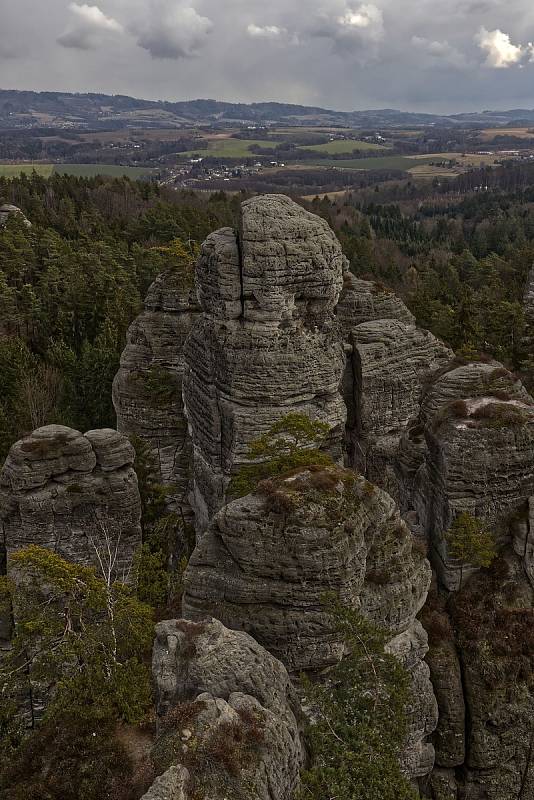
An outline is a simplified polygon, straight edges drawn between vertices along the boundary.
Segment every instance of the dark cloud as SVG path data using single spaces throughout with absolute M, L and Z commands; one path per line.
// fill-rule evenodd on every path
M 46 0 L 18 0 L 2 9 L 2 43 L 0 47 L 0 68 L 4 87 L 21 88 L 105 91 L 157 99 L 213 97 L 229 100 L 283 100 L 339 108 L 393 107 L 449 111 L 483 107 L 530 106 L 534 65 L 529 42 L 534 41 L 534 5 L 526 0 L 455 0 L 440 4 L 432 0 L 270 0 L 124 0 Z
M 149 0 L 145 12 L 138 21 L 134 21 L 131 26 L 131 30 L 136 34 L 139 46 L 148 51 L 154 59 L 172 59 L 189 58 L 197 54 L 206 43 L 207 35 L 213 30 L 213 23 L 209 18 L 200 14 L 194 6 L 187 2 L 179 2 L 175 0 Z

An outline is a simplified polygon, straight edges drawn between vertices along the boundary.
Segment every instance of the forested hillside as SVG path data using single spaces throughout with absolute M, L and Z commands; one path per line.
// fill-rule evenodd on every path
M 155 185 L 127 180 L 85 179 L 57 176 L 47 180 L 35 175 L 14 180 L 0 180 L 0 201 L 18 205 L 32 224 L 28 227 L 21 215 L 11 215 L 0 233 L 0 371 L 2 387 L 0 403 L 0 460 L 19 436 L 46 423 L 57 422 L 82 430 L 115 425 L 110 386 L 117 369 L 128 326 L 139 311 L 148 286 L 159 273 L 181 261 L 189 263 L 195 258 L 196 247 L 212 229 L 232 222 L 237 204 L 229 198 L 217 195 L 207 199 L 188 194 L 165 194 Z
M 534 172 L 530 169 L 509 167 L 501 170 L 480 170 L 452 181 L 417 184 L 406 181 L 363 190 L 332 201 L 325 199 L 313 201 L 311 208 L 326 218 L 337 232 L 354 274 L 379 281 L 402 296 L 416 316 L 419 325 L 430 330 L 464 357 L 492 356 L 519 373 L 531 389 L 534 381 L 533 334 L 527 324 L 524 298 L 528 275 L 534 264 L 534 217 L 533 190 Z
M 533 385 L 534 213 L 528 172 L 502 170 L 435 184 L 388 181 L 329 198 L 295 202 L 287 196 L 176 192 L 125 179 L 30 176 L 0 183 L 0 687 L 0 796 L 10 800 L 151 800 L 170 797 L 298 800 L 302 797 L 379 800 L 456 797 L 519 800 L 534 799 L 532 756 L 534 569 L 532 537 L 534 402 L 517 375 Z
M 192 268 L 197 246 L 212 229 L 235 222 L 239 197 L 170 192 L 147 182 L 55 176 L 47 180 L 35 175 L 0 181 L 0 200 L 18 205 L 32 224 L 29 228 L 19 215 L 12 215 L 0 234 L 0 371 L 2 375 L 2 397 L 0 403 L 0 458 L 21 434 L 51 422 L 61 422 L 81 430 L 114 425 L 111 388 L 128 326 L 140 309 L 142 299 L 155 276 L 182 261 Z M 317 200 L 307 205 L 328 220 L 338 234 L 354 274 L 375 279 L 403 296 L 422 327 L 428 328 L 462 355 L 488 354 L 504 362 L 533 386 L 532 334 L 527 329 L 523 299 L 529 271 L 534 263 L 534 208 L 530 183 L 507 172 L 492 192 L 474 191 L 463 176 L 445 192 L 443 186 L 387 184 L 331 200 Z M 477 174 L 469 181 L 476 186 L 489 178 Z

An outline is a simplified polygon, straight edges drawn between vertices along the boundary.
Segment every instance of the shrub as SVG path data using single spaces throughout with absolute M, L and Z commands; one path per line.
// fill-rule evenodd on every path
M 332 465 L 332 457 L 319 449 L 324 443 L 329 431 L 327 424 L 312 420 L 303 414 L 292 413 L 285 416 L 271 426 L 267 432 L 249 445 L 246 458 L 253 463 L 243 465 L 232 479 L 228 488 L 228 494 L 234 498 L 243 496 L 255 490 L 260 481 L 287 473 L 291 470 L 312 465 Z
M 303 681 L 307 703 L 314 709 L 315 721 L 308 730 L 312 762 L 310 768 L 302 774 L 303 789 L 299 797 L 309 800 L 364 798 L 368 800 L 415 800 L 416 794 L 400 770 L 399 758 L 404 746 L 407 732 L 407 706 L 410 696 L 410 679 L 397 658 L 383 651 L 387 636 L 353 610 L 335 604 L 327 606 L 336 628 L 343 636 L 349 654 L 332 669 L 322 684 L 312 684 L 310 680 Z
M 522 408 L 504 403 L 488 403 L 479 407 L 472 413 L 472 417 L 483 422 L 487 427 L 498 428 L 524 424 L 529 418 L 529 414 Z
M 142 374 L 144 389 L 155 403 L 159 405 L 166 405 L 177 400 L 179 393 L 179 387 L 175 373 L 168 369 L 159 365 L 154 365 L 147 371 Z
M 496 555 L 496 548 L 494 536 L 485 528 L 482 522 L 465 511 L 457 516 L 449 530 L 445 533 L 450 555 L 461 562 L 460 587 L 462 586 L 464 564 L 468 563 L 476 567 L 489 567 Z
M 489 568 L 470 579 L 462 590 L 451 598 L 450 607 L 451 614 L 460 644 L 467 654 L 479 662 L 481 677 L 490 689 L 500 686 L 514 687 L 518 684 L 531 683 L 534 672 L 534 608 L 518 605 L 522 598 L 518 594 L 515 575 L 511 574 L 507 560 L 498 557 Z

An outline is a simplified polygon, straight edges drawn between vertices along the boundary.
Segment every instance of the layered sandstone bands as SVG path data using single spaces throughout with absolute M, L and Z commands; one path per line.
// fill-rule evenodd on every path
M 246 633 L 228 630 L 217 620 L 209 619 L 199 624 L 183 620 L 166 621 L 158 624 L 153 655 L 153 670 L 157 694 L 158 733 L 154 748 L 155 762 L 167 769 L 145 796 L 145 800 L 172 800 L 176 797 L 191 800 L 201 790 L 215 800 L 231 797 L 237 800 L 292 800 L 299 783 L 299 771 L 306 761 L 301 731 L 302 716 L 299 703 L 287 672 L 282 664 Z M 224 749 L 227 761 L 235 758 L 241 767 L 230 773 L 216 754 Z
M 341 290 L 344 260 L 339 243 L 327 224 L 284 197 L 266 195 L 242 203 L 242 230 L 223 229 L 209 236 L 203 247 L 197 271 L 197 291 L 203 314 L 194 325 L 185 347 L 184 399 L 193 443 L 194 503 L 198 531 L 202 531 L 224 503 L 228 481 L 244 461 L 248 445 L 284 415 L 294 410 L 327 423 L 332 431 L 328 447 L 336 459 L 341 459 L 345 408 L 338 390 L 344 363 L 343 347 L 333 311 Z
M 11 552 L 32 545 L 48 548 L 71 562 L 99 566 L 98 551 L 110 544 L 114 557 L 113 573 L 120 579 L 129 577 L 135 552 L 141 543 L 141 511 L 137 477 L 133 468 L 134 450 L 125 437 L 113 430 L 90 431 L 84 435 L 67 427 L 52 425 L 37 430 L 29 436 L 13 445 L 0 474 L 0 524 L 8 559 Z
M 167 499 L 170 510 L 180 512 L 188 518 L 191 513 L 188 496 L 190 478 L 191 450 L 182 398 L 182 381 L 184 369 L 184 344 L 200 311 L 190 277 L 177 269 L 160 275 L 149 289 L 143 313 L 133 322 L 128 331 L 126 347 L 121 356 L 121 365 L 113 384 L 113 399 L 117 417 L 118 430 L 126 435 L 137 437 L 147 444 L 154 457 L 160 480 L 168 492 Z

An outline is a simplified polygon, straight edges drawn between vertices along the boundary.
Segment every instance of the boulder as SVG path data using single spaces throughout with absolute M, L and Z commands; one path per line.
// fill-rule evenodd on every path
M 110 543 L 113 558 L 112 571 L 118 579 L 125 579 L 129 576 L 135 551 L 141 545 L 140 500 L 137 479 L 133 466 L 135 452 L 125 437 L 113 430 L 91 431 L 84 435 L 77 431 L 63 426 L 51 425 L 39 429 L 12 446 L 0 475 L 0 526 L 8 557 L 13 551 L 32 545 L 40 545 L 75 563 L 93 564 L 100 570 L 99 557 Z
M 198 623 L 181 620 L 170 620 L 157 624 L 153 656 L 153 672 L 157 694 L 158 733 L 152 754 L 157 767 L 168 770 L 179 765 L 188 771 L 189 779 L 183 800 L 192 800 L 200 791 L 214 800 L 230 797 L 240 800 L 291 800 L 298 787 L 299 775 L 305 756 L 300 730 L 301 713 L 299 704 L 285 667 L 246 633 L 227 630 L 220 622 L 211 619 Z M 171 800 L 174 795 L 163 793 L 152 797 Z M 177 776 L 183 781 L 184 770 Z

